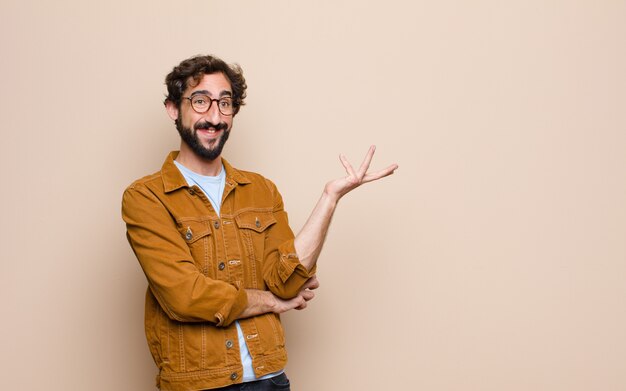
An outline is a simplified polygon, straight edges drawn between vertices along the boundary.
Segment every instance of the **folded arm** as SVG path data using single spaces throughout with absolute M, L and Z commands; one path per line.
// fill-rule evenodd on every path
M 293 309 L 301 310 L 307 307 L 307 302 L 311 300 L 315 297 L 313 290 L 319 288 L 319 283 L 316 277 L 311 277 L 304 285 L 298 295 L 290 299 L 281 299 L 269 291 L 258 290 L 254 289 L 246 289 L 248 302 L 245 308 L 238 318 L 241 319 L 259 315 L 266 313 L 283 313 Z
M 247 292 L 241 287 L 237 287 L 227 282 L 210 278 L 202 274 L 194 263 L 188 245 L 183 239 L 168 211 L 155 194 L 143 186 L 136 186 L 126 190 L 123 197 L 122 212 L 127 228 L 127 237 L 149 282 L 150 290 L 170 318 L 182 322 L 211 322 L 219 326 L 226 326 L 233 322 L 248 306 Z

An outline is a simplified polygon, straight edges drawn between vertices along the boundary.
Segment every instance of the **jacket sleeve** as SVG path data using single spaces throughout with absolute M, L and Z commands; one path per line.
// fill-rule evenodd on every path
M 289 226 L 287 213 L 285 212 L 282 197 L 274 184 L 270 181 L 266 180 L 273 194 L 273 213 L 276 223 L 269 228 L 265 241 L 265 248 L 263 274 L 265 283 L 273 294 L 281 298 L 286 299 L 295 297 L 300 291 L 307 280 L 315 275 L 316 271 L 316 265 L 309 271 L 301 263 L 296 252 L 294 245 L 294 234 Z
M 226 282 L 212 279 L 203 275 L 194 264 L 190 250 L 178 231 L 170 214 L 158 198 L 147 188 L 136 185 L 128 188 L 123 195 L 122 206 L 122 215 L 127 227 L 127 238 L 147 278 L 150 289 L 165 312 L 171 319 L 186 322 L 197 322 L 208 321 L 220 326 L 227 326 L 237 319 L 247 305 L 247 294 L 243 288 L 234 286 Z

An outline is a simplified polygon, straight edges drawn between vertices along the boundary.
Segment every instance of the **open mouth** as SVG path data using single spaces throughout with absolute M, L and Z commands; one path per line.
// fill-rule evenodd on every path
M 222 130 L 220 129 L 208 128 L 210 129 L 198 129 L 198 131 L 200 131 L 205 132 L 210 134 L 214 134 Z
M 223 129 L 209 128 L 201 128 L 196 130 L 196 133 L 204 136 L 213 137 L 219 135 L 222 130 Z
M 208 122 L 201 122 L 195 125 L 196 132 L 199 132 L 206 135 L 215 135 L 227 128 L 226 124 L 221 123 L 217 124 L 213 124 Z

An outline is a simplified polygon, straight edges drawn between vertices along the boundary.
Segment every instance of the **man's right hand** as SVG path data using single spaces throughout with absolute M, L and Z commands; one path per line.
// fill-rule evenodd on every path
M 302 287 L 302 289 L 298 295 L 292 299 L 288 300 L 282 300 L 275 296 L 273 297 L 279 302 L 278 307 L 282 309 L 288 308 L 280 312 L 273 311 L 278 314 L 294 309 L 298 310 L 302 310 L 306 308 L 308 304 L 307 303 L 315 297 L 315 292 L 312 290 L 319 288 L 320 284 L 316 276 L 312 276 Z M 282 306 L 286 304 L 286 307 Z
M 304 284 L 301 290 L 296 297 L 286 300 L 282 299 L 267 291 L 252 289 L 246 289 L 248 297 L 248 304 L 239 318 L 241 319 L 259 315 L 270 312 L 279 314 L 294 309 L 301 310 L 307 307 L 309 301 L 315 297 L 313 290 L 319 288 L 319 282 L 314 275 Z

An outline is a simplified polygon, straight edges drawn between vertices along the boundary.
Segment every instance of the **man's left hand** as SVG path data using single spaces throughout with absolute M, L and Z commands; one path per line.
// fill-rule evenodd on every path
M 325 193 L 337 201 L 346 194 L 356 188 L 363 184 L 377 180 L 392 174 L 398 168 L 398 164 L 393 164 L 379 171 L 372 173 L 367 173 L 375 151 L 375 147 L 373 144 L 369 149 L 365 158 L 358 170 L 356 172 L 344 155 L 340 155 L 340 160 L 348 175 L 345 177 L 336 179 L 327 183 L 325 187 Z

